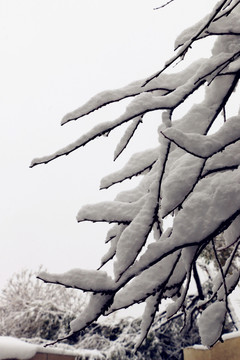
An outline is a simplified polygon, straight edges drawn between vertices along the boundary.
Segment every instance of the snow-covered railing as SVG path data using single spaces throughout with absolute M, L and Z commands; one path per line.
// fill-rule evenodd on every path
M 4 337 L 0 337 L 0 360 L 10 359 L 11 360 L 15 359 L 24 360 L 87 360 L 97 360 L 104 359 L 103 355 L 100 351 L 96 350 L 82 349 L 77 349 L 71 350 L 63 348 L 47 348 L 40 345 L 30 344 L 18 339 L 2 336 Z
M 236 332 L 232 333 L 223 335 L 223 342 L 216 343 L 214 347 L 210 349 L 202 345 L 194 345 L 193 347 L 189 347 L 184 349 L 184 360 L 228 360 L 226 359 L 235 360 L 239 360 L 240 346 L 240 332 Z

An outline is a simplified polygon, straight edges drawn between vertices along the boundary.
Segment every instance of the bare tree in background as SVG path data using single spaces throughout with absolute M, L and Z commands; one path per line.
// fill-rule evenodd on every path
M 40 273 L 39 277 L 46 282 L 77 288 L 91 293 L 89 304 L 79 317 L 72 321 L 70 335 L 85 328 L 102 314 L 107 315 L 119 309 L 128 307 L 135 303 L 146 302 L 146 307 L 142 317 L 141 334 L 136 344 L 136 349 L 140 346 L 150 329 L 162 299 L 168 298 L 174 300 L 167 308 L 166 317 L 171 317 L 180 311 L 185 311 L 185 327 L 191 323 L 193 308 L 187 309 L 184 304 L 189 290 L 190 281 L 194 278 L 198 288 L 198 300 L 194 308 L 204 309 L 198 322 L 202 343 L 210 347 L 220 339 L 228 310 L 228 296 L 238 283 L 240 274 L 237 268 L 229 270 L 233 262 L 239 245 L 240 227 L 240 114 L 237 110 L 234 116 L 228 116 L 228 105 L 232 95 L 236 91 L 240 73 L 240 0 L 217 1 L 211 13 L 179 36 L 175 42 L 176 53 L 159 72 L 145 79 L 134 82 L 121 89 L 103 92 L 90 99 L 87 103 L 64 117 L 62 124 L 78 119 L 109 104 L 131 97 L 131 101 L 122 115 L 112 121 L 100 123 L 71 144 L 49 156 L 33 159 L 31 166 L 49 162 L 63 155 L 67 155 L 97 138 L 107 134 L 123 124 L 128 123 L 127 130 L 117 145 L 114 155 L 114 160 L 122 153 L 137 130 L 139 131 L 146 114 L 162 109 L 162 117 L 159 121 L 159 146 L 134 154 L 122 169 L 101 179 L 101 188 L 105 189 L 126 179 L 141 175 L 141 182 L 133 189 L 119 193 L 115 200 L 83 206 L 77 216 L 78 221 L 106 222 L 114 223 L 105 240 L 111 244 L 109 250 L 102 260 L 102 265 L 114 259 L 114 279 L 102 271 L 73 270 L 63 274 Z M 210 299 L 203 291 L 196 264 L 199 256 L 210 242 L 219 270 L 214 282 Z M 210 57 L 200 59 L 178 73 L 168 73 L 168 69 L 184 58 L 196 42 L 203 41 L 207 36 L 216 38 Z M 205 96 L 201 103 L 193 105 L 181 119 L 175 119 L 175 110 L 200 88 L 204 88 Z M 217 235 L 224 232 L 225 247 L 231 249 L 226 264 L 222 266 L 216 249 Z M 220 118 L 224 120 L 213 135 L 209 133 L 212 127 Z M 170 216 L 173 220 L 172 228 L 163 228 L 164 220 Z M 154 240 L 146 247 L 146 242 L 153 234 Z

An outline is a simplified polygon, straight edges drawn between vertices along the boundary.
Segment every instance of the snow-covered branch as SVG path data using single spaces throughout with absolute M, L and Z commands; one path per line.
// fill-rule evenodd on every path
M 62 124 L 78 119 L 107 105 L 132 97 L 124 113 L 114 120 L 100 123 L 73 143 L 47 156 L 32 160 L 31 166 L 49 162 L 59 157 L 70 153 L 125 123 L 129 123 L 125 133 L 116 146 L 115 159 L 124 151 L 129 142 L 135 135 L 136 130 L 141 131 L 140 123 L 146 120 L 143 115 L 159 110 L 163 111 L 157 135 L 160 144 L 153 149 L 148 149 L 133 155 L 121 169 L 103 178 L 101 182 L 102 190 L 135 176 L 141 176 L 141 180 L 135 188 L 119 193 L 113 201 L 106 201 L 96 204 L 82 206 L 77 216 L 78 221 L 102 221 L 115 224 L 107 234 L 106 241 L 111 246 L 101 260 L 101 266 L 113 259 L 114 279 L 101 270 L 87 271 L 77 269 L 61 275 L 44 273 L 39 276 L 45 281 L 79 289 L 92 293 L 89 303 L 81 316 L 71 324 L 72 333 L 82 330 L 101 315 L 105 315 L 136 303 L 146 301 L 146 308 L 143 316 L 142 331 L 137 346 L 142 343 L 153 322 L 158 306 L 163 298 L 169 298 L 175 300 L 166 311 L 169 317 L 186 311 L 185 325 L 189 326 L 197 309 L 203 309 L 199 324 L 203 345 L 212 346 L 221 336 L 227 312 L 227 298 L 239 281 L 240 271 L 228 272 L 238 249 L 240 234 L 240 111 L 228 106 L 234 91 L 239 91 L 238 84 L 240 76 L 240 23 L 239 19 L 240 1 L 219 0 L 210 14 L 182 33 L 176 40 L 178 51 L 159 72 L 148 78 L 134 82 L 122 88 L 97 94 L 86 103 L 63 118 Z M 235 244 L 235 248 L 221 271 L 221 277 L 215 278 L 212 298 L 206 297 L 196 267 L 197 259 L 214 237 L 223 232 L 226 239 L 226 248 Z M 169 74 L 164 71 L 178 60 L 182 59 L 196 41 L 204 41 L 205 36 L 217 35 L 210 57 L 199 60 L 178 73 Z M 175 119 L 175 111 L 201 87 L 206 91 L 203 101 L 194 105 L 179 119 Z M 195 299 L 196 303 L 189 310 L 184 307 L 192 278 L 195 278 L 199 294 Z M 167 229 L 165 225 L 171 215 L 172 227 Z M 214 123 L 219 129 L 214 133 L 209 133 Z M 224 121 L 221 126 L 219 118 L 224 110 Z

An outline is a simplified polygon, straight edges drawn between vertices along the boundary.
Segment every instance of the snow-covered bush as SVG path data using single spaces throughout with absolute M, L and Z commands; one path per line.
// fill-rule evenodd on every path
M 20 338 L 39 338 L 53 340 L 61 336 L 69 330 L 69 322 L 74 319 L 76 313 L 80 313 L 86 299 L 86 297 L 78 291 L 71 289 L 67 296 L 63 288 L 53 284 L 47 287 L 40 280 L 36 279 L 36 275 L 40 271 L 34 272 L 27 270 L 23 270 L 22 272 L 14 274 L 0 294 L 0 336 L 12 336 Z
M 192 277 L 196 280 L 200 301 L 196 306 L 205 309 L 199 324 L 203 343 L 210 347 L 220 338 L 228 309 L 228 295 L 238 283 L 240 274 L 237 268 L 230 275 L 229 270 L 239 245 L 240 227 L 240 112 L 228 105 L 238 84 L 240 73 L 240 2 L 236 0 L 222 0 L 217 2 L 210 14 L 176 38 L 176 53 L 159 72 L 148 78 L 134 82 L 123 88 L 98 94 L 81 107 L 63 117 L 62 124 L 78 119 L 108 104 L 132 97 L 124 113 L 115 120 L 101 123 L 69 145 L 50 155 L 32 160 L 31 166 L 48 162 L 76 150 L 102 135 L 106 135 L 123 124 L 130 124 L 118 144 L 114 155 L 115 159 L 122 153 L 137 130 L 139 131 L 147 113 L 162 110 L 158 128 L 159 145 L 155 148 L 136 153 L 122 169 L 102 179 L 100 188 L 104 189 L 138 175 L 143 176 L 135 189 L 119 193 L 116 199 L 82 207 L 77 216 L 78 221 L 95 221 L 115 223 L 106 236 L 111 245 L 109 250 L 102 260 L 102 265 L 114 258 L 114 279 L 102 270 L 91 271 L 73 270 L 60 275 L 43 272 L 39 275 L 45 282 L 56 283 L 90 292 L 91 296 L 85 311 L 71 323 L 71 333 L 80 332 L 102 314 L 106 315 L 137 302 L 146 302 L 141 327 L 142 333 L 136 344 L 137 348 L 146 337 L 162 299 L 169 298 L 174 300 L 167 310 L 167 316 L 171 317 L 184 307 Z M 219 266 L 219 273 L 214 281 L 212 298 L 204 298 L 197 272 L 196 262 L 201 253 L 211 241 L 213 246 L 214 255 Z M 168 69 L 186 56 L 195 42 L 203 41 L 207 37 L 216 37 L 210 58 L 200 59 L 177 73 L 169 73 Z M 226 246 L 232 249 L 226 264 L 222 268 L 213 238 L 224 231 Z M 175 111 L 187 100 L 191 103 L 191 96 L 200 88 L 205 89 L 205 97 L 201 103 L 195 104 L 178 120 Z M 220 316 L 212 321 L 212 317 L 204 315 L 217 308 Z M 170 215 L 173 221 L 172 227 L 166 229 L 163 222 Z M 191 322 L 192 314 L 190 309 L 186 314 L 186 325 Z M 215 133 L 210 132 L 215 123 L 218 129 Z M 215 307 L 211 304 L 213 299 L 217 300 Z M 154 237 L 150 244 L 146 242 Z M 212 337 L 206 336 L 209 331 Z

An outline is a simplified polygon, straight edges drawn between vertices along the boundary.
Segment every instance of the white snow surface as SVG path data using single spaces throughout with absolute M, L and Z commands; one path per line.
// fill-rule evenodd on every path
M 175 74 L 162 74 L 158 78 L 154 79 L 146 85 L 144 87 L 143 85 L 147 79 L 142 79 L 134 82 L 120 89 L 114 90 L 110 90 L 104 91 L 98 94 L 93 97 L 86 103 L 72 112 L 65 115 L 61 123 L 64 124 L 69 121 L 74 120 L 81 117 L 86 115 L 112 102 L 118 101 L 122 99 L 126 98 L 130 96 L 134 96 L 143 92 L 149 91 L 153 89 L 154 93 L 158 92 L 158 95 L 165 95 L 166 91 L 160 89 L 170 89 L 183 84 L 195 73 L 199 65 L 199 61 L 196 61 L 187 68 L 178 73 L 181 75 L 176 78 Z
M 129 227 L 124 230 L 118 242 L 116 253 L 116 260 L 114 263 L 114 272 L 116 279 L 133 263 L 141 249 L 145 243 L 148 235 L 151 229 L 151 224 L 153 220 L 154 214 L 156 207 L 156 196 L 150 192 L 142 208 L 135 217 L 131 223 Z M 149 223 L 148 227 L 144 226 Z
M 205 158 L 209 157 L 218 152 L 222 150 L 227 146 L 233 143 L 239 139 L 240 135 L 240 116 L 236 116 L 229 119 L 214 135 L 205 136 L 198 134 L 186 134 L 179 130 L 172 127 L 164 130 L 163 134 L 173 141 L 179 146 L 185 150 L 192 154 L 200 157 Z
M 136 277 L 124 287 L 115 295 L 114 302 L 111 308 L 110 307 L 110 312 L 123 308 L 123 307 L 132 305 L 135 302 L 140 302 L 146 299 L 149 295 L 157 290 L 168 278 L 170 274 L 174 264 L 177 260 L 179 254 L 176 252 L 168 257 L 142 272 L 141 274 Z M 172 275 L 169 282 L 169 287 L 173 286 L 174 284 L 179 282 L 183 278 L 185 277 L 186 272 L 182 262 L 179 262 L 175 272 Z
M 228 295 L 229 294 L 234 290 L 239 281 L 240 273 L 240 271 L 238 270 L 234 270 L 232 274 L 228 275 L 225 279 L 225 282 Z M 218 291 L 217 295 L 218 301 L 225 300 L 225 289 L 223 285 L 222 285 Z
M 167 307 L 166 312 L 166 317 L 169 318 L 177 312 L 178 312 L 178 311 L 181 306 L 182 302 L 182 298 L 180 295 L 175 301 L 170 303 Z
M 107 188 L 112 185 L 114 184 L 122 181 L 133 176 L 140 174 L 155 163 L 158 157 L 160 149 L 159 148 L 149 149 L 147 150 L 133 155 L 121 170 L 115 172 L 106 176 L 101 180 L 101 184 L 100 186 L 103 190 L 103 188 Z
M 231 224 L 224 232 L 224 238 L 226 246 L 230 246 L 231 245 L 239 239 L 240 235 L 240 215 L 236 217 L 236 218 Z
M 141 325 L 141 331 L 140 336 L 139 336 L 135 345 L 135 348 L 138 348 L 141 344 L 145 338 L 151 325 L 153 321 L 158 308 L 159 300 L 158 302 L 159 293 L 156 293 L 155 295 L 148 297 L 147 301 L 146 299 L 146 304 L 142 318 Z
M 93 321 L 97 320 L 100 315 L 107 309 L 109 303 L 112 299 L 113 295 L 104 294 L 98 293 L 100 294 L 92 294 L 89 302 L 86 309 L 80 314 L 80 316 L 73 320 L 70 324 L 72 332 L 75 332 L 84 328 L 88 325 L 92 323 Z
M 33 357 L 36 353 L 38 349 L 39 348 L 35 345 L 29 344 L 25 342 L 15 338 L 11 337 L 0 336 L 0 359 L 29 359 Z
M 216 22 L 212 22 L 208 28 L 204 31 L 203 31 L 201 36 L 199 37 L 203 37 L 211 33 L 215 34 L 232 32 L 233 33 L 239 33 L 240 31 L 240 21 L 239 16 L 240 15 L 233 12 L 228 15 L 229 16 L 224 16 Z M 175 41 L 175 48 L 176 48 L 182 45 L 190 39 L 191 39 L 193 35 L 197 33 L 200 29 L 202 27 L 208 22 L 210 16 L 206 16 L 198 22 L 192 26 L 186 29 L 179 35 Z M 230 8 L 238 1 L 234 0 L 230 6 Z M 226 11 L 230 9 L 228 7 Z M 240 6 L 239 8 L 238 6 L 238 12 L 239 10 Z
M 31 167 L 41 163 L 46 163 L 57 157 L 67 154 L 75 150 L 93 140 L 97 137 L 105 134 L 124 123 L 148 112 L 159 109 L 168 109 L 173 108 L 179 104 L 188 94 L 192 93 L 192 88 L 195 87 L 195 83 L 200 77 L 205 75 L 206 72 L 210 72 L 215 68 L 217 59 L 209 59 L 207 66 L 204 59 L 199 60 L 189 67 L 189 71 L 185 70 L 176 75 L 175 73 L 175 81 L 182 84 L 172 92 L 164 96 L 157 96 L 151 93 L 144 92 L 139 95 L 137 95 L 127 107 L 125 113 L 113 121 L 106 122 L 99 124 L 83 135 L 79 139 L 56 152 L 50 155 L 39 158 L 35 158 L 31 163 Z M 221 56 L 222 61 L 226 61 L 226 56 Z M 193 68 L 196 72 L 192 75 Z M 78 115 L 82 112 L 77 111 Z M 161 75 L 167 76 L 165 73 Z M 169 84 L 171 78 L 169 76 Z
M 240 331 L 236 331 L 234 332 L 229 333 L 222 335 L 222 337 L 223 341 L 228 340 L 235 338 L 240 337 Z M 198 344 L 196 344 L 187 348 L 190 348 L 198 350 L 206 350 L 210 349 L 206 346 Z
M 90 205 L 86 205 L 81 208 L 77 215 L 77 221 L 79 222 L 88 220 L 95 221 L 103 221 L 111 223 L 111 222 L 124 223 L 128 223 L 132 221 L 138 213 L 145 202 L 145 198 L 140 198 L 138 201 L 130 203 L 123 202 L 117 201 L 108 201 Z
M 137 128 L 142 121 L 142 116 L 140 116 L 136 118 L 132 120 L 132 121 L 126 130 L 122 138 L 121 138 L 119 143 L 118 143 L 114 152 L 114 161 L 119 156 L 126 147 L 133 136 Z
M 203 175 L 207 174 L 207 173 L 215 170 L 231 168 L 236 167 L 240 165 L 240 141 L 238 141 L 228 146 L 223 150 L 215 154 L 209 158 L 207 160 L 203 171 Z
M 226 314 L 226 306 L 225 302 L 221 302 L 217 301 L 216 302 L 208 306 L 204 311 L 198 321 L 199 327 L 199 331 L 201 338 L 202 344 L 208 347 L 209 347 L 215 344 L 221 335 L 223 325 Z
M 40 345 L 31 344 L 16 338 L 4 336 L 0 336 L 0 360 L 9 359 L 19 359 L 23 360 L 32 358 L 37 352 L 42 353 L 46 353 L 63 355 L 78 356 L 82 356 L 82 357 L 90 360 L 103 359 L 105 358 L 101 352 L 97 350 L 82 349 L 78 349 L 70 350 L 65 348 L 61 346 L 53 348 L 51 347 L 45 348 Z
M 89 270 L 77 269 L 73 269 L 69 271 L 62 274 L 52 274 L 45 272 L 41 272 L 38 277 L 47 282 L 53 283 L 57 283 L 68 286 L 74 288 L 78 288 L 82 290 L 89 291 L 95 291 L 97 292 L 106 290 L 114 287 L 114 282 L 110 276 L 104 271 Z
M 172 163 L 170 170 L 168 167 L 168 173 L 165 177 L 162 184 L 162 189 L 161 216 L 164 217 L 175 209 L 175 207 L 182 203 L 185 198 L 189 194 L 197 180 L 198 176 L 200 175 L 203 164 L 203 160 L 190 155 L 191 154 L 185 154 L 178 159 Z
M 225 173 L 224 177 L 220 172 L 209 177 L 203 179 L 196 185 L 195 190 L 184 203 L 182 211 L 175 217 L 174 222 L 173 232 L 170 238 L 176 245 L 182 243 L 187 240 L 189 242 L 197 242 L 211 234 L 211 232 L 219 226 L 239 209 L 240 197 L 240 168 L 231 172 Z M 218 212 L 216 212 L 216 207 L 218 208 Z
M 228 219 L 239 211 L 240 195 L 240 168 L 231 172 L 227 172 L 223 177 L 221 173 L 217 173 L 209 177 L 203 179 L 196 185 L 195 190 L 188 198 L 183 205 L 182 209 L 175 218 L 173 224 L 173 231 L 170 237 L 166 240 L 150 244 L 145 252 L 136 264 L 132 267 L 131 272 L 138 272 L 146 268 L 151 264 L 159 260 L 167 254 L 172 251 L 187 244 L 192 245 L 196 245 L 204 239 L 212 234 L 212 232 Z M 218 210 L 216 213 L 216 206 Z

